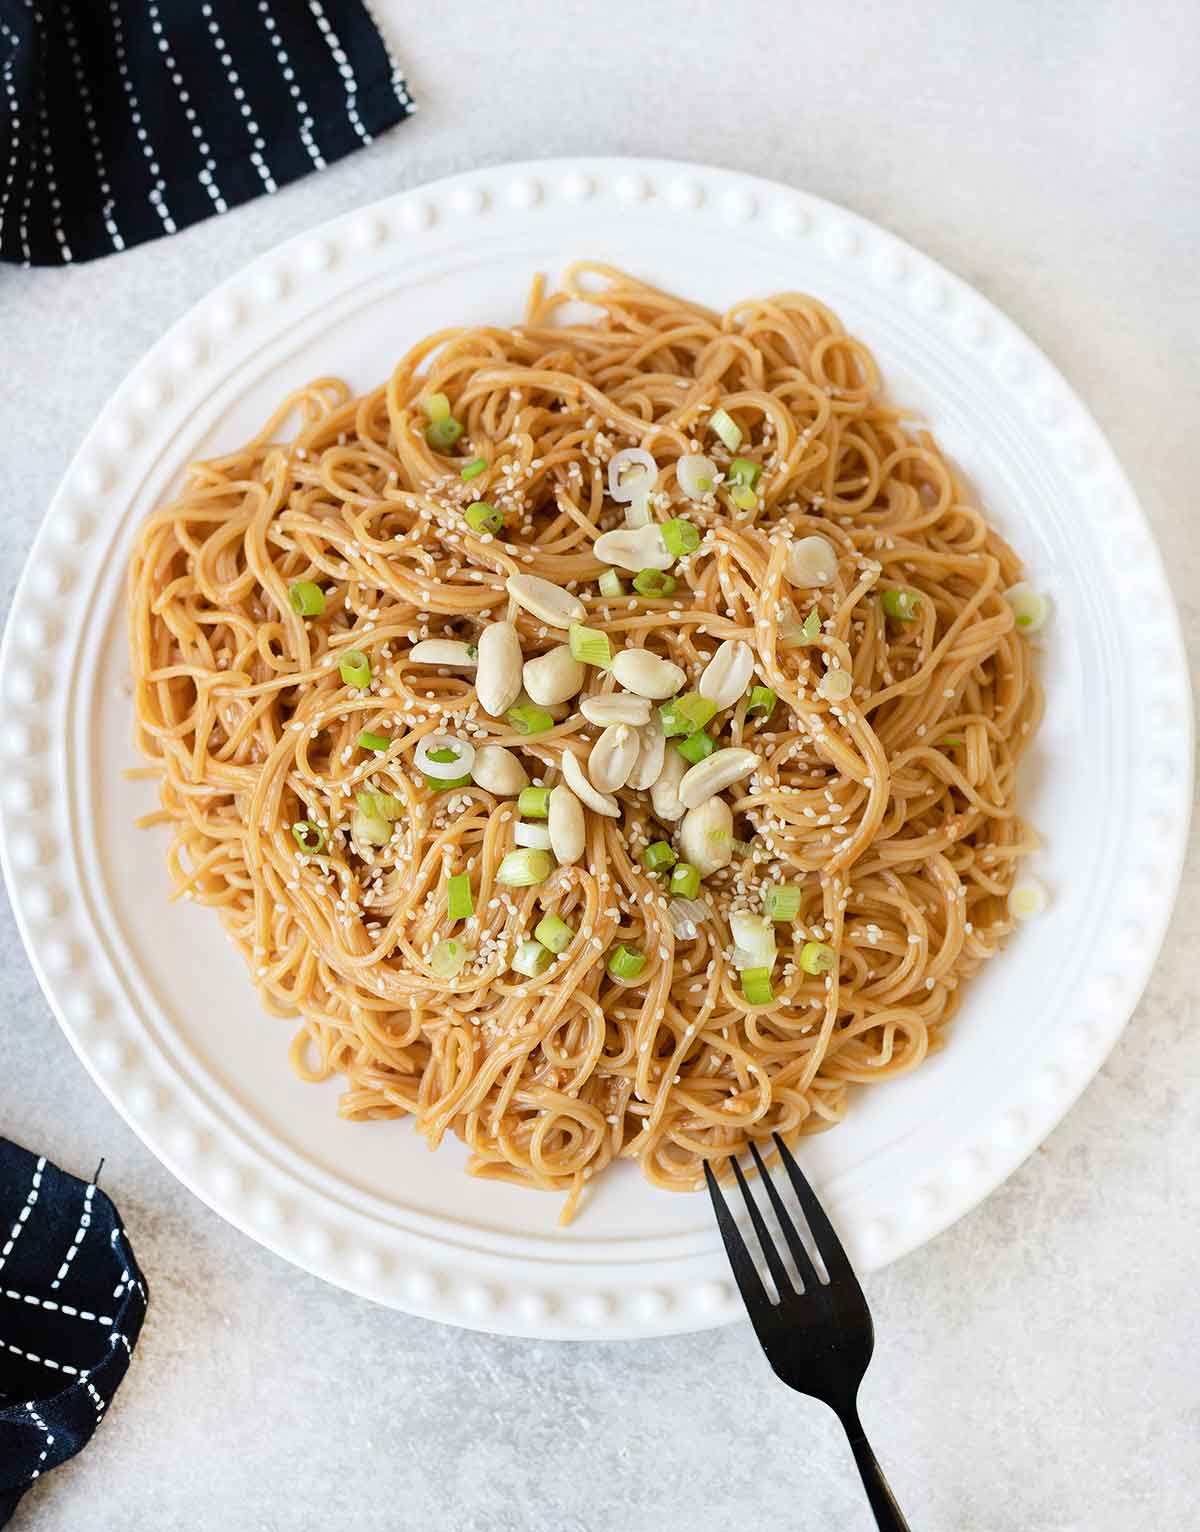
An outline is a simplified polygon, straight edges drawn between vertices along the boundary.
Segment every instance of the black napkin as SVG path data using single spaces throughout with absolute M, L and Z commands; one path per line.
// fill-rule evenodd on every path
M 414 111 L 404 80 L 367 9 L 357 0 L 0 0 L 0 260 L 49 265 L 92 259 L 177 230 L 282 186 L 361 147 Z
M 73 1456 L 90 1441 L 126 1372 L 147 1310 L 147 1290 L 112 1201 L 93 1182 L 83 1182 L 0 1137 L 0 1527 L 6 1524 L 24 1491 L 42 1474 Z

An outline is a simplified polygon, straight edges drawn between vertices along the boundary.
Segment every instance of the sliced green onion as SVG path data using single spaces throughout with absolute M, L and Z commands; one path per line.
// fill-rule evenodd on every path
M 314 855 L 324 850 L 327 839 L 325 831 L 315 822 L 308 820 L 300 820 L 292 824 L 292 833 L 300 849 L 307 854 Z
M 685 734 L 692 734 L 717 718 L 717 704 L 708 697 L 701 697 L 698 691 L 686 691 L 680 697 L 672 697 L 666 707 L 671 709 L 671 720 L 691 726 L 684 730 Z M 663 719 L 662 724 L 666 732 L 678 732 L 667 728 L 667 720 Z
M 730 498 L 736 507 L 747 512 L 754 509 L 758 506 L 758 498 L 754 491 L 744 486 L 734 486 L 730 492 Z
M 518 797 L 518 811 L 521 816 L 531 819 L 548 819 L 551 788 L 530 786 L 521 790 Z
M 465 510 L 465 518 L 469 526 L 476 532 L 497 534 L 505 527 L 505 517 L 503 512 L 488 502 L 472 502 Z
M 515 731 L 525 736 L 546 731 L 554 726 L 555 720 L 548 711 L 531 703 L 519 703 L 508 710 L 506 714 L 507 719 Z
M 547 824 L 543 822 L 518 820 L 514 827 L 514 841 L 517 846 L 546 850 L 552 850 L 552 842 Z
M 315 582 L 308 580 L 299 580 L 291 583 L 289 587 L 289 598 L 293 611 L 298 615 L 306 617 L 322 615 L 326 608 L 326 597 L 324 591 Z
M 728 477 L 732 483 L 753 490 L 762 471 L 761 464 L 738 456 L 730 464 Z
M 460 478 L 464 481 L 472 480 L 486 471 L 488 465 L 486 458 L 476 457 L 463 466 L 460 471 Z
M 404 813 L 404 805 L 401 799 L 391 794 L 365 790 L 356 793 L 356 802 L 360 811 L 368 816 L 380 818 L 392 823 Z
M 632 583 L 634 590 L 642 595 L 650 597 L 664 597 L 672 595 L 676 588 L 676 580 L 672 575 L 652 569 L 643 569 L 634 576 Z
M 351 833 L 354 841 L 381 847 L 386 846 L 391 839 L 392 827 L 388 820 L 381 816 L 360 809 L 352 816 Z
M 463 433 L 463 425 L 453 417 L 431 421 L 426 430 L 426 440 L 430 446 L 439 451 L 446 451 L 456 443 Z
M 339 670 L 342 681 L 347 685 L 363 690 L 370 686 L 372 675 L 371 665 L 367 655 L 360 650 L 352 649 L 344 652 L 340 658 Z
M 746 713 L 747 717 L 761 714 L 768 719 L 773 711 L 777 701 L 776 694 L 772 688 L 757 685 L 751 688 Z
M 882 604 L 886 616 L 899 620 L 910 621 L 916 617 L 919 597 L 916 592 L 908 590 L 888 590 L 883 593 Z
M 764 913 L 769 920 L 776 922 L 792 922 L 797 918 L 802 903 L 802 889 L 797 885 L 777 885 L 767 888 L 764 899 Z
M 547 878 L 553 870 L 554 862 L 550 852 L 534 848 L 523 848 L 507 853 L 501 862 L 496 875 L 497 882 L 509 887 L 524 887 L 539 884 Z
M 943 736 L 942 743 L 948 747 L 955 748 L 962 747 L 965 742 L 963 738 L 957 735 Z
M 713 491 L 717 472 L 716 465 L 707 456 L 700 454 L 689 454 L 680 458 L 676 464 L 676 478 L 680 488 L 689 499 L 697 502 Z
M 643 971 L 646 961 L 645 953 L 620 943 L 610 954 L 608 960 L 608 971 L 616 978 L 623 980 L 636 980 Z
M 424 774 L 445 780 L 458 779 L 472 770 L 476 751 L 469 742 L 455 735 L 444 733 L 429 733 L 420 738 L 414 753 L 415 764 Z
M 700 730 L 675 743 L 675 748 L 689 763 L 696 764 L 705 759 L 715 751 L 715 742 L 707 732 Z
M 423 396 L 420 402 L 421 408 L 431 422 L 449 419 L 451 412 L 451 406 L 448 397 L 443 393 L 434 393 Z
M 619 503 L 628 504 L 646 496 L 655 486 L 659 472 L 657 463 L 650 453 L 641 448 L 624 448 L 613 454 L 608 464 L 608 485 L 610 496 Z
M 789 641 L 797 643 L 802 646 L 813 643 L 820 634 L 822 624 L 818 608 L 814 607 L 800 626 L 792 628 L 786 635 Z
M 422 773 L 426 785 L 434 792 L 441 792 L 466 786 L 473 780 L 469 773 L 453 778 L 445 778 L 435 777 L 427 773 Z
M 663 872 L 673 867 L 677 860 L 677 854 L 667 841 L 658 841 L 647 846 L 643 853 L 643 861 L 647 870 L 652 873 Z
M 853 687 L 853 679 L 848 671 L 840 669 L 830 669 L 821 676 L 816 688 L 818 695 L 831 702 L 841 702 L 850 697 Z
M 743 439 L 743 431 L 724 408 L 719 408 L 710 416 L 709 427 L 715 431 L 730 452 L 736 452 Z
M 612 599 L 618 598 L 624 594 L 624 585 L 615 570 L 610 568 L 603 571 L 598 582 L 598 587 L 601 594 L 607 598 Z
M 470 875 L 465 872 L 448 877 L 446 886 L 447 900 L 447 916 L 452 921 L 467 919 L 474 913 L 474 903 Z
M 573 928 L 556 915 L 547 913 L 539 922 L 534 931 L 535 939 L 551 953 L 558 954 L 566 950 L 576 934 Z
M 741 974 L 741 986 L 744 997 L 751 1005 L 763 1005 L 771 1002 L 774 996 L 770 969 L 762 967 L 744 969 Z
M 701 540 L 701 533 L 686 517 L 675 517 L 662 524 L 659 529 L 664 543 L 671 554 L 677 559 L 689 555 L 698 548 Z
M 1026 920 L 1042 914 L 1047 907 L 1049 896 L 1045 886 L 1039 879 L 1027 877 L 1014 884 L 1007 897 L 1007 906 L 1010 913 L 1017 919 Z
M 537 940 L 527 939 L 520 942 L 511 961 L 511 969 L 528 977 L 539 977 L 549 970 L 554 960 L 554 954 Z
M 571 655 L 576 661 L 604 669 L 610 667 L 612 655 L 608 635 L 601 630 L 588 627 L 578 623 L 571 623 L 569 629 L 569 647 Z
M 666 736 L 687 735 L 705 727 L 712 719 L 718 710 L 717 704 L 695 692 L 690 692 L 674 697 L 658 709 Z
M 650 511 L 648 493 L 643 492 L 635 495 L 633 499 L 625 504 L 625 525 L 627 529 L 637 530 L 649 526 L 652 519 Z
M 804 972 L 811 975 L 825 974 L 834 968 L 837 960 L 835 950 L 830 946 L 821 942 L 809 941 L 804 944 L 800 956 L 800 965 Z
M 693 900 L 699 892 L 701 876 L 697 867 L 684 862 L 679 862 L 672 868 L 669 887 L 672 894 Z
M 744 910 L 735 910 L 729 916 L 731 934 L 735 945 L 734 962 L 739 969 L 751 969 L 764 968 L 770 972 L 776 960 L 776 937 L 773 923 L 764 915 Z
M 462 941 L 455 938 L 444 938 L 437 943 L 430 954 L 429 963 L 435 975 L 440 978 L 447 979 L 456 977 L 470 958 L 471 952 Z
M 1012 610 L 1016 627 L 1021 631 L 1028 634 L 1035 633 L 1044 626 L 1050 614 L 1050 603 L 1047 597 L 1035 590 L 1029 582 L 1021 581 L 1004 591 L 1004 598 Z
M 358 737 L 357 743 L 360 748 L 376 752 L 384 752 L 389 748 L 390 742 L 389 737 L 376 732 L 363 730 Z

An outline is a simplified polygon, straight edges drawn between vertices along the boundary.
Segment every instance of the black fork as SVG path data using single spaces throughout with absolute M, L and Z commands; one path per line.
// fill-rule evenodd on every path
M 742 1235 L 708 1162 L 705 1174 L 728 1257 L 757 1337 L 774 1372 L 788 1386 L 824 1402 L 836 1413 L 847 1434 L 872 1509 L 881 1532 L 910 1532 L 864 1432 L 857 1412 L 857 1395 L 874 1349 L 874 1330 L 866 1299 L 841 1244 L 817 1198 L 778 1133 L 773 1138 L 829 1280 L 823 1281 L 754 1142 L 749 1149 L 776 1215 L 800 1279 L 800 1291 L 795 1288 L 736 1158 L 731 1163 L 778 1297 L 774 1303 L 758 1273 Z

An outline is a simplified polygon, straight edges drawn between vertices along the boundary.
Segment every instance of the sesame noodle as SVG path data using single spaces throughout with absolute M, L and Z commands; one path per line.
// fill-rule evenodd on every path
M 874 358 L 816 299 L 793 293 L 742 302 L 721 315 L 593 263 L 578 264 L 553 294 L 535 282 L 523 325 L 437 331 L 408 351 L 387 383 L 360 397 L 329 377 L 291 394 L 247 446 L 189 468 L 184 491 L 141 528 L 129 582 L 138 740 L 158 776 L 174 894 L 214 907 L 246 960 L 268 1011 L 299 1020 L 289 1059 L 304 1080 L 345 1079 L 340 1114 L 358 1121 L 410 1115 L 433 1146 L 450 1130 L 467 1142 L 471 1173 L 564 1192 L 569 1218 L 589 1178 L 624 1156 L 660 1188 L 695 1189 L 704 1168 L 779 1130 L 787 1140 L 840 1122 L 853 1084 L 877 1084 L 910 1071 L 942 1043 L 966 981 L 1005 940 L 1016 860 L 1037 844 L 1014 810 L 1016 765 L 1038 722 L 1041 696 L 1006 591 L 1022 579 L 1018 558 L 973 505 L 931 436 L 882 399 Z M 414 756 L 422 737 L 445 734 L 473 748 L 478 776 L 485 745 L 508 747 L 512 782 L 558 787 L 565 753 L 599 776 L 599 728 L 579 711 L 583 699 L 622 692 L 609 668 L 587 664 L 573 698 L 550 704 L 533 734 L 485 712 L 475 687 L 484 629 L 511 622 L 525 662 L 567 644 L 567 632 L 510 595 L 511 576 L 548 580 L 618 652 L 641 648 L 678 666 L 691 695 L 721 643 L 750 646 L 754 668 L 744 692 L 715 711 L 698 748 L 752 752 L 752 765 L 713 797 L 712 859 L 694 899 L 679 899 L 644 856 L 652 844 L 682 858 L 687 818 L 660 814 L 648 788 L 614 787 L 615 817 L 582 798 L 583 837 L 575 861 L 534 850 L 550 870 L 527 886 L 498 879 L 521 820 L 516 792 L 426 776 Z M 597 535 L 626 528 L 627 505 L 611 498 L 608 459 L 627 447 L 648 452 L 659 472 L 629 527 L 684 518 L 701 537 L 669 565 L 675 589 L 643 595 L 619 566 L 620 594 L 601 594 Z M 729 923 L 780 886 L 799 891 L 794 919 L 774 922 L 768 1001 L 751 1002 Z M 543 973 L 511 968 L 548 913 L 571 931 Z M 463 667 L 413 662 L 409 651 L 430 638 L 469 646 Z M 824 539 L 830 567 L 806 582 L 792 552 L 802 539 Z M 449 920 L 447 881 L 468 874 L 473 914 Z M 685 495 L 675 465 L 699 453 L 716 472 Z M 496 533 L 472 528 L 464 512 L 478 502 L 505 518 Z M 456 442 L 437 437 L 437 398 L 463 428 Z M 297 581 L 319 586 L 319 613 L 295 610 Z M 631 979 L 609 969 L 619 947 L 644 959 Z M 463 963 L 456 973 L 432 966 L 439 944 Z M 751 688 L 775 694 L 750 715 Z M 757 466 L 739 488 L 735 460 Z

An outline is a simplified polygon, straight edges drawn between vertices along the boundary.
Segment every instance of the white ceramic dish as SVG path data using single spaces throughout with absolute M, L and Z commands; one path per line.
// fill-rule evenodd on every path
M 1049 361 L 981 296 L 911 248 L 854 215 L 784 186 L 681 163 L 591 159 L 510 166 L 449 179 L 345 216 L 261 258 L 215 291 L 154 347 L 105 408 L 59 488 L 20 585 L 0 656 L 3 866 L 25 942 L 46 994 L 82 1061 L 148 1146 L 204 1201 L 265 1246 L 336 1284 L 420 1315 L 481 1329 L 558 1338 L 641 1337 L 720 1324 L 741 1313 L 704 1197 L 655 1193 L 629 1165 L 606 1175 L 575 1226 L 557 1228 L 558 1199 L 464 1177 L 457 1142 L 432 1156 L 407 1123 L 348 1126 L 335 1117 L 336 1088 L 301 1085 L 285 1063 L 290 1025 L 266 1018 L 212 912 L 167 904 L 162 836 L 129 828 L 153 791 L 118 774 L 133 763 L 122 607 L 124 565 L 134 529 L 191 458 L 241 443 L 288 387 L 321 373 L 339 373 L 361 390 L 381 379 L 408 342 L 441 323 L 516 321 L 531 273 L 592 255 L 720 307 L 749 294 L 803 288 L 820 295 L 877 353 L 892 396 L 923 411 L 1056 605 L 1043 662 L 1049 709 L 1025 779 L 1024 808 L 1046 835 L 1038 870 L 1053 892 L 1052 906 L 972 988 L 947 1049 L 906 1080 L 858 1095 L 847 1125 L 805 1144 L 803 1157 L 863 1269 L 875 1268 L 928 1239 L 982 1199 L 1046 1136 L 1103 1061 L 1140 994 L 1169 918 L 1187 831 L 1192 763 L 1190 695 L 1178 625 L 1158 555 L 1130 488 L 1093 422 Z M 1137 612 L 1138 644 L 1120 643 L 1114 612 Z

